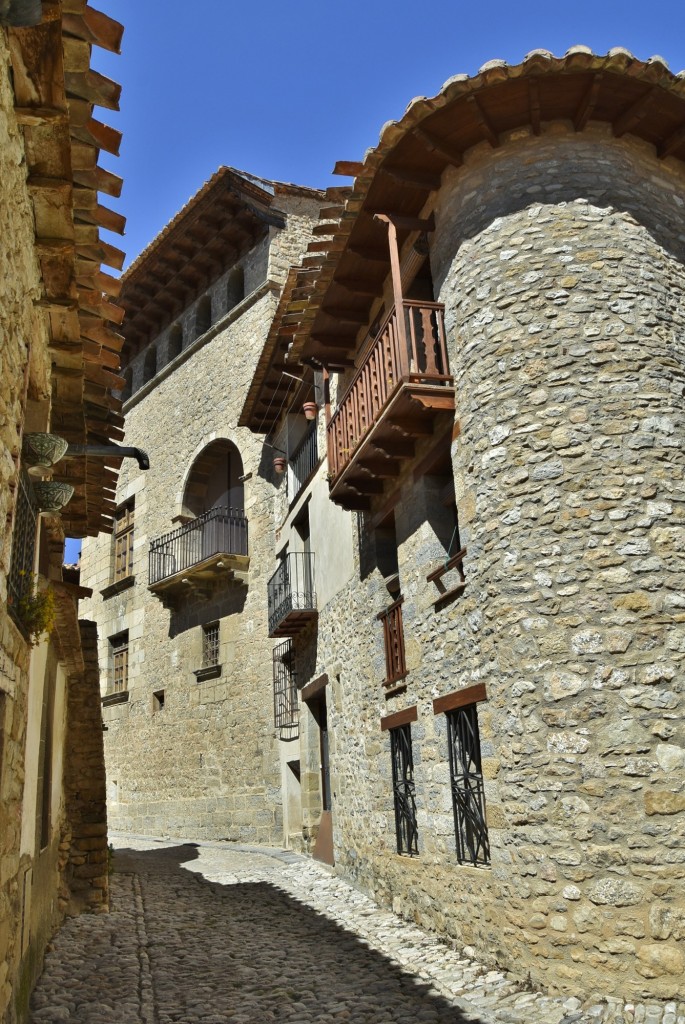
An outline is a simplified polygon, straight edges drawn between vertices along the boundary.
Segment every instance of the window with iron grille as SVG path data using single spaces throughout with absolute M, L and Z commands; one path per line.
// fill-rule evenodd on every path
M 490 864 L 490 853 L 485 811 L 485 804 L 477 710 L 476 703 L 447 712 L 449 755 L 457 853 L 458 862 L 483 866 Z
M 219 665 L 219 649 L 220 627 L 218 622 L 203 626 L 202 645 L 202 668 L 210 668 Z
M 8 579 L 8 602 L 10 610 L 16 618 L 22 597 L 33 590 L 34 582 L 34 568 L 38 515 L 30 480 L 27 474 L 22 470 L 19 475 L 13 532 L 10 571 Z
M 129 639 L 128 630 L 122 633 L 110 638 L 110 645 L 112 669 L 111 686 L 110 693 L 123 692 L 128 690 L 128 671 L 129 649 Z
M 115 515 L 114 554 L 115 565 L 114 570 L 114 576 L 115 582 L 131 576 L 133 571 L 134 512 L 134 502 L 130 501 L 118 508 Z
M 405 658 L 402 611 L 403 596 L 401 597 L 376 617 L 383 623 L 386 670 L 386 674 L 383 686 L 389 686 L 403 679 L 407 674 Z
M 299 711 L 294 664 L 294 652 L 291 638 L 289 638 L 273 649 L 274 722 L 276 727 L 282 734 L 287 733 L 287 738 L 294 738 L 297 734 L 299 718 Z
M 390 730 L 396 836 L 398 853 L 413 856 L 418 854 L 418 834 L 416 814 L 415 791 L 411 725 L 405 724 Z

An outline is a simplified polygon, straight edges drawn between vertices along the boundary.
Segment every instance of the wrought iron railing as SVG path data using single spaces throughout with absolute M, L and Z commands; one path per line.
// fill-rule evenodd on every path
M 327 429 L 329 470 L 333 477 L 342 471 L 350 460 L 356 446 L 362 441 L 383 408 L 403 383 L 409 382 L 442 385 L 451 384 L 444 330 L 444 305 L 434 303 L 404 300 L 401 321 L 394 306 L 381 327 L 348 389 L 342 397 Z
M 10 570 L 7 582 L 8 588 L 8 604 L 13 616 L 18 617 L 21 598 L 34 591 L 34 565 L 38 512 L 32 489 L 31 481 L 23 469 L 18 476 L 17 496 L 13 531 Z
M 279 566 L 268 582 L 267 586 L 268 604 L 268 621 L 270 635 L 291 612 L 298 612 L 316 609 L 316 597 L 314 579 L 314 554 L 309 552 L 288 553 L 282 560 Z
M 407 676 L 403 628 L 402 609 L 403 597 L 401 597 L 376 617 L 383 623 L 386 670 L 385 686 L 389 686 Z
M 457 852 L 457 858 L 460 863 L 469 863 L 475 866 L 490 864 L 489 840 L 485 812 L 485 802 L 477 712 L 476 704 L 447 712 L 451 780 Z
M 242 511 L 226 507 L 217 507 L 186 524 L 150 542 L 149 561 L 149 586 L 185 570 L 219 553 L 246 556 L 248 552 L 248 522 Z
M 411 724 L 405 724 L 390 730 L 393 779 L 393 787 L 396 831 L 397 853 L 413 856 L 418 854 L 418 837 L 411 728 Z
M 273 648 L 274 723 L 282 738 L 295 738 L 298 730 L 299 709 L 294 666 L 294 652 L 292 640 L 289 638 Z
M 309 425 L 305 435 L 289 458 L 288 463 L 288 475 L 287 479 L 288 497 L 290 501 L 294 499 L 307 481 L 318 463 L 317 424 L 315 420 Z

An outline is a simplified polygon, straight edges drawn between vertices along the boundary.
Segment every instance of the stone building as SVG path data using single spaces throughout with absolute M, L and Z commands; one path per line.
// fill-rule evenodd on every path
M 515 67 L 492 61 L 476 77 L 456 76 L 435 98 L 414 100 L 361 162 L 337 165 L 355 183 L 323 194 L 221 169 L 124 275 L 126 435 L 151 451 L 152 467 L 146 475 L 127 462 L 118 481 L 115 538 L 85 544 L 82 573 L 95 595 L 84 609 L 98 623 L 111 821 L 121 830 L 280 843 L 306 848 L 392 908 L 544 988 L 647 998 L 681 998 L 685 968 L 683 658 L 683 349 L 685 86 L 657 57 L 643 63 L 621 49 L 601 58 L 578 46 L 559 59 L 539 50 Z
M 267 625 L 265 580 L 273 559 L 273 467 L 260 438 L 238 424 L 239 413 L 264 343 L 288 269 L 304 252 L 324 196 L 315 190 L 263 180 L 223 166 L 140 256 L 123 277 L 121 301 L 126 311 L 124 353 L 126 436 L 150 453 L 148 473 L 127 462 L 118 478 L 115 534 L 83 545 L 81 577 L 94 592 L 83 613 L 98 622 L 110 823 L 115 829 L 150 834 L 179 834 L 267 843 L 279 843 L 282 836 L 279 751 L 271 716 L 271 646 Z
M 94 446 L 108 446 L 122 436 L 121 403 L 112 394 L 123 382 L 115 373 L 121 339 L 114 328 L 123 313 L 111 300 L 118 287 L 100 265 L 120 267 L 124 254 L 99 239 L 99 227 L 122 231 L 123 219 L 99 203 L 98 192 L 119 195 L 121 180 L 97 166 L 101 149 L 116 153 L 119 135 L 94 117 L 94 106 L 117 109 L 119 87 L 90 69 L 92 44 L 118 52 L 122 27 L 78 0 L 65 4 L 7 0 L 0 4 L 0 336 L 2 340 L 0 443 L 0 514 L 5 525 L 0 552 L 0 1020 L 9 1024 L 25 1018 L 31 988 L 41 968 L 45 946 L 64 914 L 107 907 L 107 850 L 104 765 L 94 623 L 78 621 L 77 602 L 85 593 L 74 573 L 62 568 L 65 532 L 77 538 L 111 528 L 114 507 L 110 493 L 119 454 L 108 465 L 91 451 Z
M 432 99 L 416 98 L 360 163 L 341 163 L 336 170 L 355 179 L 351 188 L 330 190 L 308 256 L 289 275 L 239 421 L 289 461 L 274 499 L 276 557 L 268 585 L 277 728 L 295 784 L 286 789 L 286 830 L 292 840 L 301 820 L 303 842 L 376 899 L 546 989 L 665 999 L 685 996 L 685 736 L 683 732 L 684 574 L 685 83 L 656 57 L 644 63 L 621 49 L 600 58 L 577 46 L 560 59 L 538 50 L 517 67 L 493 60 L 476 77 L 456 76 Z

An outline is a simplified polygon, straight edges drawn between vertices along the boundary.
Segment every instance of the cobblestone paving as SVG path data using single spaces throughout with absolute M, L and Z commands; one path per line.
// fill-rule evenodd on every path
M 297 1024 L 522 1024 L 685 1024 L 685 1007 L 676 1004 L 624 1006 L 617 1000 L 592 1004 L 524 992 L 503 973 L 489 970 L 375 904 L 322 866 L 291 853 L 217 843 L 121 838 L 113 840 L 117 851 L 112 882 L 112 913 L 68 920 L 55 939 L 32 1002 L 32 1024 L 67 1021 L 76 1024 L 254 1024 L 273 1021 Z

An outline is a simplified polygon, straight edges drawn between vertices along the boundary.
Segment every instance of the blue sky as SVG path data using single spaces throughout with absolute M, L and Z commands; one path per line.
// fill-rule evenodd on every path
M 517 64 L 530 49 L 545 48 L 560 56 L 571 45 L 583 43 L 599 53 L 623 45 L 643 59 L 659 53 L 675 72 L 685 69 L 685 5 L 682 0 L 656 0 L 650 4 L 633 0 L 532 0 L 479 2 L 456 0 L 349 0 L 343 4 L 322 0 L 240 2 L 212 0 L 95 0 L 95 6 L 126 25 L 121 57 L 95 50 L 94 65 L 123 85 L 121 112 L 103 111 L 102 119 L 125 133 L 119 159 L 104 155 L 101 163 L 125 178 L 121 200 L 105 200 L 128 218 L 126 237 L 111 239 L 126 251 L 128 265 L 221 164 L 232 165 L 262 176 L 319 187 L 347 181 L 330 175 L 337 159 L 357 160 L 376 142 L 383 122 L 400 117 L 411 97 L 435 94 L 454 73 L 475 73 L 484 62 L 497 57 Z
M 516 64 L 530 49 L 545 48 L 560 56 L 571 44 L 584 43 L 600 53 L 621 44 L 643 58 L 659 53 L 675 72 L 685 68 L 685 6 L 681 0 L 656 0 L 652 3 L 608 0 L 431 1 L 385 0 L 303 0 L 298 4 L 271 1 L 233 3 L 220 0 L 95 0 L 95 5 L 126 25 L 122 56 L 97 55 L 99 69 L 123 84 L 121 114 L 104 113 L 104 119 L 124 131 L 121 158 L 105 160 L 126 182 L 118 208 L 129 220 L 124 246 L 130 262 L 221 163 L 230 164 L 263 176 L 323 187 L 332 181 L 330 173 L 337 159 L 360 159 L 367 147 L 376 143 L 383 122 L 400 116 L 412 96 L 436 94 L 445 80 L 456 73 L 474 73 L 485 61 L 498 57 Z

